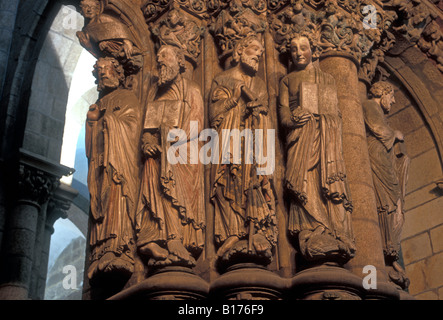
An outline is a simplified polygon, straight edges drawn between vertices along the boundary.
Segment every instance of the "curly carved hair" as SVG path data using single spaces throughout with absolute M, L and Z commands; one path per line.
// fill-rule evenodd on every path
M 257 41 L 262 44 L 262 42 L 258 36 L 254 34 L 251 34 L 241 39 L 235 44 L 232 56 L 233 60 L 233 64 L 237 64 L 239 63 L 242 51 L 250 45 L 253 41 Z
M 117 74 L 118 80 L 119 78 L 119 83 L 122 84 L 124 83 L 126 78 L 125 76 L 125 72 L 123 67 L 118 60 L 112 57 L 100 57 L 96 62 L 93 68 L 94 68 L 92 73 L 95 78 L 97 79 L 96 83 L 98 83 L 99 87 L 99 92 L 102 88 L 98 82 L 99 77 L 98 72 L 98 63 L 106 61 L 111 62 L 113 67 Z
M 383 95 L 391 93 L 394 90 L 391 84 L 385 81 L 379 81 L 372 85 L 372 86 L 370 90 L 370 94 L 371 94 L 373 98 L 381 98 Z
M 173 50 L 177 58 L 179 65 L 180 69 L 180 73 L 181 73 L 185 72 L 186 68 L 185 59 L 186 59 L 183 50 L 175 46 L 167 44 L 163 44 L 159 49 L 157 53 L 164 49 L 165 48 L 169 48 Z
M 313 58 L 317 58 L 317 41 L 314 34 L 311 30 L 302 30 L 302 31 L 290 33 L 288 38 L 287 47 L 288 52 L 292 51 L 291 50 L 291 44 L 294 39 L 297 39 L 303 37 L 307 38 L 309 42 Z

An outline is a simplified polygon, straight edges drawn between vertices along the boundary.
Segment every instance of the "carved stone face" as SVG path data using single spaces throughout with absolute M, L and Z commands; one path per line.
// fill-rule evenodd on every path
M 390 112 L 391 107 L 393 103 L 395 103 L 394 91 L 389 92 L 391 93 L 383 94 L 383 95 L 380 100 L 380 104 L 383 110 L 386 114 Z
M 118 87 L 120 83 L 118 75 L 114 67 L 113 63 L 109 60 L 99 59 L 97 62 L 96 66 L 99 84 L 98 85 L 99 90 L 101 90 L 105 88 L 114 89 Z
M 259 61 L 264 51 L 264 49 L 261 43 L 257 40 L 253 40 L 252 42 L 247 45 L 248 46 L 244 48 L 242 53 L 240 59 L 241 64 L 248 70 L 254 73 L 258 72 L 259 65 Z
M 92 19 L 99 15 L 100 13 L 100 3 L 96 0 L 83 0 L 80 5 L 82 12 L 83 16 L 88 19 Z
M 292 59 L 294 63 L 298 69 L 305 69 L 311 62 L 312 64 L 312 52 L 310 46 L 309 40 L 305 37 L 298 37 L 300 38 L 296 38 L 292 39 L 291 44 L 291 53 Z
M 163 46 L 159 51 L 157 55 L 157 60 L 159 73 L 159 77 L 158 84 L 161 86 L 170 82 L 176 79 L 180 72 L 180 66 L 179 61 L 177 55 L 172 47 L 168 46 Z
M 168 20 L 171 26 L 174 27 L 180 22 L 181 18 L 179 12 L 176 10 L 171 10 L 168 16 Z

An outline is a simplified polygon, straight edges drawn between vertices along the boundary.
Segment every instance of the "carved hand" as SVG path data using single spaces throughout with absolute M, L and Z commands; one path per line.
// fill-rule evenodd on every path
M 126 40 L 126 38 L 123 42 L 123 48 L 127 58 L 130 59 L 132 56 L 134 50 L 133 49 L 133 44 L 130 40 Z
M 97 121 L 100 117 L 100 111 L 97 105 L 95 104 L 94 104 L 89 107 L 89 110 L 87 114 L 87 120 L 90 121 Z
M 87 34 L 81 31 L 77 31 L 76 34 L 78 38 L 81 45 L 85 47 L 90 47 L 90 43 L 89 38 Z
M 246 107 L 252 111 L 253 113 L 262 114 L 268 114 L 268 109 L 266 105 L 264 105 L 263 101 L 257 100 L 256 101 L 252 101 L 247 103 Z
M 146 157 L 154 157 L 160 153 L 162 152 L 161 148 L 159 145 L 155 144 L 147 144 L 143 145 L 143 152 Z
M 307 122 L 314 117 L 312 113 L 306 110 L 301 108 L 302 107 L 297 107 L 293 112 L 291 119 L 297 126 L 302 126 Z
M 239 82 L 235 85 L 233 95 L 232 99 L 233 98 L 235 102 L 235 103 L 239 103 L 238 102 L 242 93 L 242 89 L 245 85 L 244 82 Z

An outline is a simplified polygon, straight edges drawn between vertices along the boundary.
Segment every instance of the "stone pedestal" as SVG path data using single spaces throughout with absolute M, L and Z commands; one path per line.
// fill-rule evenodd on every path
M 183 267 L 171 267 L 173 266 L 160 269 L 154 273 L 145 280 L 109 298 L 108 300 L 202 300 L 207 298 L 209 293 L 209 284 L 194 273 L 191 269 Z
M 238 264 L 231 267 L 211 284 L 211 298 L 219 300 L 278 300 L 282 299 L 287 289 L 289 282 L 283 278 L 263 267 L 251 264 Z
M 364 290 L 361 278 L 351 272 L 340 267 L 330 266 L 320 266 L 307 269 L 300 272 L 295 276 L 292 279 L 291 287 L 289 291 L 289 295 L 290 299 L 305 300 L 361 300 L 364 295 Z

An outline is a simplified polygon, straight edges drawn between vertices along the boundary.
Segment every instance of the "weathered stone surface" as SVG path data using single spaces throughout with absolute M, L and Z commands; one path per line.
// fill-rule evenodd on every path
M 414 297 L 417 298 L 419 300 L 439 300 L 439 297 L 437 293 L 434 292 L 436 291 L 426 291 L 426 292 L 419 294 L 418 294 Z
M 431 181 L 435 181 L 439 177 L 442 175 L 442 170 L 440 166 L 436 165 L 440 162 L 438 154 L 436 149 L 432 149 L 412 159 L 409 174 L 409 178 L 407 187 L 406 192 L 409 193 L 427 184 Z
M 401 242 L 403 257 L 405 264 L 409 264 L 432 255 L 431 243 L 430 241 L 429 234 L 426 232 L 403 241 Z
M 443 223 L 443 216 L 441 213 L 441 209 L 443 205 L 443 197 L 438 197 L 440 198 L 435 199 L 405 213 L 405 223 L 403 228 L 402 237 L 405 238 L 412 236 L 432 228 Z
M 434 228 L 430 230 L 430 235 L 431 239 L 432 249 L 434 253 L 438 253 L 441 251 L 443 251 L 443 225 L 441 225 L 439 226 Z
M 438 198 L 438 193 L 435 192 L 435 188 L 436 188 L 434 183 L 431 183 L 406 195 L 405 200 L 405 211 L 409 211 L 425 203 L 433 200 L 437 198 Z

